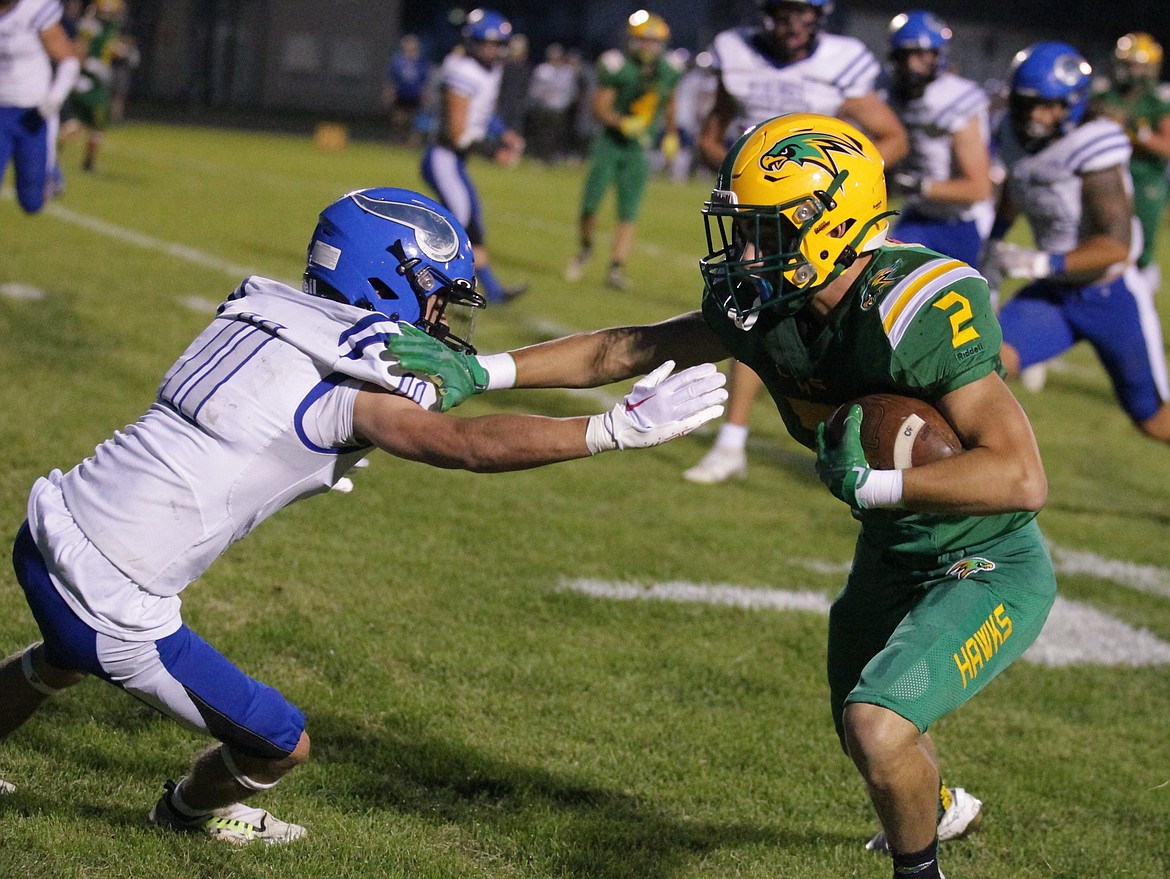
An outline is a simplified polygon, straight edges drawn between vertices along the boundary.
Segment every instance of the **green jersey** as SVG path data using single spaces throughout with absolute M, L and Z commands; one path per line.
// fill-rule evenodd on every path
M 663 114 L 670 97 L 682 74 L 678 64 L 670 55 L 664 55 L 648 66 L 641 65 L 619 50 L 613 49 L 602 54 L 597 63 L 598 88 L 612 88 L 615 92 L 614 111 L 622 116 L 636 116 L 646 124 L 647 139 L 652 140 L 663 124 Z M 606 130 L 608 135 L 626 141 L 620 134 Z
M 1094 96 L 1094 102 L 1099 106 L 1115 111 L 1112 115 L 1123 115 L 1125 129 L 1133 138 L 1143 126 L 1156 130 L 1162 119 L 1170 114 L 1170 84 L 1152 84 L 1148 86 L 1136 87 L 1130 92 L 1123 92 L 1113 87 Z M 1131 171 L 1137 176 L 1151 175 L 1164 178 L 1167 168 L 1168 160 L 1140 147 L 1135 149 L 1130 165 Z
M 932 401 L 994 372 L 1000 372 L 1001 331 L 992 307 L 987 282 L 970 266 L 917 245 L 890 243 L 879 249 L 824 328 L 805 327 L 800 316 L 780 321 L 763 311 L 751 328 L 741 329 L 711 296 L 704 299 L 703 316 L 734 356 L 757 372 L 775 402 L 790 435 L 815 450 L 815 429 L 839 404 L 866 394 L 886 391 Z M 855 510 L 869 539 L 879 541 L 891 551 L 932 556 L 972 546 L 1019 528 L 1034 516 L 1034 512 L 985 516 L 951 516 L 892 509 Z

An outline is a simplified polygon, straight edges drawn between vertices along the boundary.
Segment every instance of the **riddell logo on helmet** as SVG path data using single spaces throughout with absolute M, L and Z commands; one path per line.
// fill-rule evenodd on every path
M 810 165 L 821 168 L 834 177 L 839 173 L 834 154 L 865 158 L 861 145 L 854 140 L 834 135 L 810 131 L 791 135 L 779 141 L 760 158 L 760 165 L 765 171 L 774 173 L 780 171 L 785 164 L 793 163 L 801 167 Z M 773 180 L 778 178 L 768 177 Z

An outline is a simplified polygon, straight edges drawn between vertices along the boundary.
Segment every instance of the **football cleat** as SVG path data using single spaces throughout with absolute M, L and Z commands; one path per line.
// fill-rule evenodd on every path
M 578 254 L 571 259 L 564 270 L 563 276 L 565 281 L 572 283 L 579 281 L 583 278 L 586 269 L 591 257 L 591 249 L 582 249 Z
M 746 475 L 747 463 L 745 450 L 726 446 L 714 445 L 697 464 L 683 473 L 684 480 L 700 484 L 714 484 L 723 482 L 733 478 L 742 478 Z
M 610 267 L 607 273 L 606 280 L 606 285 L 612 289 L 623 291 L 627 289 L 628 283 L 622 266 L 614 264 Z
M 172 804 L 172 795 L 177 783 L 168 780 L 163 794 L 148 815 L 148 820 L 155 825 L 178 832 L 204 834 L 216 839 L 240 845 L 256 842 L 267 844 L 283 844 L 302 837 L 308 832 L 304 827 L 277 819 L 265 810 L 236 803 L 216 810 L 210 814 L 189 818 L 180 814 Z
M 0 779 L 0 795 L 8 795 L 14 793 L 17 787 L 6 781 Z
M 978 830 L 982 823 L 982 801 L 967 792 L 962 788 L 951 788 L 943 787 L 940 793 L 945 810 L 937 829 L 937 839 L 941 842 L 963 838 Z M 885 832 L 880 831 L 866 843 L 866 850 L 889 854 L 889 847 Z

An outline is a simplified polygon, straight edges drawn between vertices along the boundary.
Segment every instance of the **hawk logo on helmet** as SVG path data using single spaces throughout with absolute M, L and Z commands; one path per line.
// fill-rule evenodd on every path
M 865 158 L 861 145 L 855 141 L 831 134 L 810 131 L 791 135 L 779 141 L 760 158 L 760 166 L 768 173 L 766 180 L 780 179 L 772 176 L 790 162 L 802 167 L 808 165 L 820 167 L 833 177 L 839 173 L 834 154 L 843 154 Z

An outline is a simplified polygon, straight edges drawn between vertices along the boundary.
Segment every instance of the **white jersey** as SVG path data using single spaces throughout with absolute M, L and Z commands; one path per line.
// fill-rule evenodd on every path
M 445 58 L 440 71 L 441 84 L 444 88 L 469 99 L 467 120 L 463 135 L 455 145 L 460 150 L 466 149 L 486 137 L 490 121 L 496 112 L 502 75 L 502 64 L 488 69 L 468 54 L 452 53 Z
M 997 130 L 999 153 L 1008 174 L 1006 185 L 1013 203 L 1020 208 L 1028 219 L 1037 247 L 1044 251 L 1065 253 L 1075 248 L 1084 236 L 1081 198 L 1082 182 L 1081 175 L 1117 166 L 1121 168 L 1127 189 L 1132 195 L 1132 183 L 1127 169 L 1132 150 L 1128 137 L 1118 123 L 1102 118 L 1084 124 L 1057 138 L 1035 154 L 1026 153 L 1015 137 L 1009 121 L 1006 117 Z M 1133 221 L 1134 231 L 1130 257 L 1131 262 L 1141 250 L 1142 242 L 1140 227 L 1135 217 Z
M 783 64 L 763 53 L 756 45 L 759 30 L 737 28 L 718 33 L 712 44 L 713 67 L 720 77 L 724 88 L 739 103 L 739 114 L 729 135 L 737 137 L 745 129 L 782 113 L 804 112 L 835 116 L 846 99 L 861 97 L 873 92 L 880 65 L 870 50 L 857 38 L 824 33 L 817 37 L 810 55 L 801 60 Z
M 922 96 L 907 102 L 900 101 L 896 95 L 889 95 L 889 103 L 907 130 L 909 141 L 908 155 L 898 163 L 898 168 L 924 180 L 950 180 L 954 171 L 953 135 L 968 126 L 973 119 L 977 120 L 985 144 L 990 136 L 988 116 L 989 100 L 983 89 L 976 83 L 948 72 L 943 72 L 928 84 Z M 991 199 L 971 205 L 912 196 L 905 201 L 904 210 L 940 220 L 989 220 L 994 208 Z
M 41 39 L 42 32 L 60 21 L 62 14 L 61 0 L 19 0 L 14 7 L 0 15 L 0 106 L 30 108 L 38 106 L 48 92 L 52 78 L 52 64 Z
M 76 528 L 136 589 L 112 580 L 107 595 L 93 577 L 65 577 L 77 593 L 62 595 L 97 630 L 141 628 L 142 604 L 177 595 L 229 547 L 287 504 L 329 489 L 372 448 L 355 440 L 352 419 L 354 400 L 362 382 L 376 383 L 433 410 L 438 408 L 435 387 L 380 356 L 399 327 L 383 315 L 314 297 L 271 280 L 250 277 L 220 309 L 216 319 L 196 338 L 165 375 L 153 405 L 137 422 L 118 432 L 68 473 L 38 482 L 29 505 L 30 528 L 52 571 L 75 563 L 62 543 L 68 527 L 46 528 L 42 519 L 61 513 L 61 498 Z

